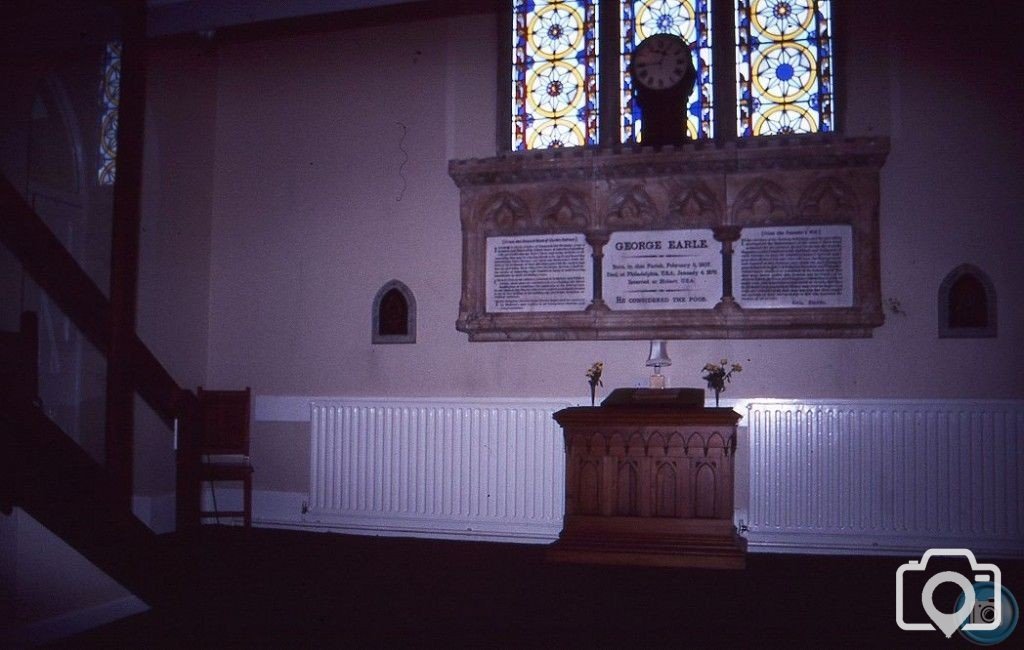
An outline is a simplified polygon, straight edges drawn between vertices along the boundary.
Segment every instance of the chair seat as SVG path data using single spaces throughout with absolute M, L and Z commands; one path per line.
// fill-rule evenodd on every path
M 208 391 L 199 386 L 197 393 L 200 413 L 201 433 L 200 454 L 204 462 L 200 462 L 197 473 L 200 482 L 210 483 L 210 494 L 214 509 L 210 511 L 203 510 L 200 503 L 200 518 L 211 515 L 218 517 L 222 515 L 243 517 L 243 525 L 247 528 L 251 527 L 253 467 L 249 460 L 249 444 L 251 409 L 251 391 L 248 387 L 242 391 Z M 243 510 L 225 511 L 219 510 L 214 483 L 219 481 L 242 482 Z

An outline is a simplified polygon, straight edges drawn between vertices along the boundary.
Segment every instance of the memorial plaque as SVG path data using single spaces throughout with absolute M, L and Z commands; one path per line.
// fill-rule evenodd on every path
M 583 234 L 487 237 L 486 312 L 493 313 L 582 311 L 591 303 L 593 291 L 593 264 L 592 251 Z
M 506 153 L 496 157 L 449 161 L 448 171 L 459 190 L 462 279 L 456 328 L 475 342 L 685 339 L 867 338 L 884 322 L 879 261 L 880 172 L 890 148 L 886 137 L 851 138 L 823 132 L 752 146 L 742 138 L 694 148 L 596 148 L 574 153 L 556 149 Z
M 622 231 L 613 233 L 604 248 L 603 273 L 603 299 L 611 310 L 711 309 L 716 305 L 722 295 L 721 258 L 721 244 L 715 241 L 711 229 L 636 231 L 630 232 Z
M 853 274 L 852 229 L 850 225 L 823 225 L 814 226 L 744 228 L 736 247 L 734 262 L 734 294 L 742 308 L 800 308 L 849 307 L 853 305 Z

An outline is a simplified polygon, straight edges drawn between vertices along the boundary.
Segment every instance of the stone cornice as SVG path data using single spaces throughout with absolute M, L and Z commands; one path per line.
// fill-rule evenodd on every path
M 559 181 L 593 181 L 626 178 L 731 173 L 753 171 L 797 169 L 833 169 L 882 166 L 889 150 L 889 138 L 847 138 L 825 134 L 740 139 L 723 142 L 692 142 L 681 148 L 671 147 L 655 148 L 623 145 L 612 148 L 577 148 L 505 153 L 492 158 L 453 160 L 449 162 L 449 173 L 459 188 L 491 185 Z

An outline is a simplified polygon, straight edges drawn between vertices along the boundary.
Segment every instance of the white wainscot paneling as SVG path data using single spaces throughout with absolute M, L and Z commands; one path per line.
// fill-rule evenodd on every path
M 765 400 L 748 402 L 746 418 L 750 453 L 749 512 L 736 514 L 745 525 L 750 550 L 837 553 L 915 553 L 931 547 L 967 547 L 982 555 L 1020 556 L 1024 551 L 1024 404 L 1019 401 L 914 400 Z

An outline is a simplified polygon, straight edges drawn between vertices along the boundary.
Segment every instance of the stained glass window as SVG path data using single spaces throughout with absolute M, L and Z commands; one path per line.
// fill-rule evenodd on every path
M 120 91 L 121 55 L 121 42 L 115 41 L 107 44 L 103 61 L 100 89 L 100 140 L 98 156 L 98 181 L 100 185 L 113 185 L 116 177 L 116 164 L 119 96 Z
M 833 131 L 833 89 L 831 43 L 831 13 L 830 0 L 736 0 L 737 126 L 739 136 L 825 132 Z
M 598 30 L 597 0 L 514 0 L 513 8 L 512 131 L 512 149 L 519 150 L 596 144 L 598 140 Z
M 698 78 L 689 100 L 689 113 L 687 117 L 687 130 L 690 138 L 709 138 L 713 136 L 712 77 L 712 41 L 710 0 L 621 0 L 621 38 L 620 83 L 621 138 L 624 143 L 640 141 L 640 111 L 634 100 L 632 79 L 629 73 L 629 64 L 636 46 L 646 38 L 657 33 L 670 33 L 680 36 L 690 45 Z

